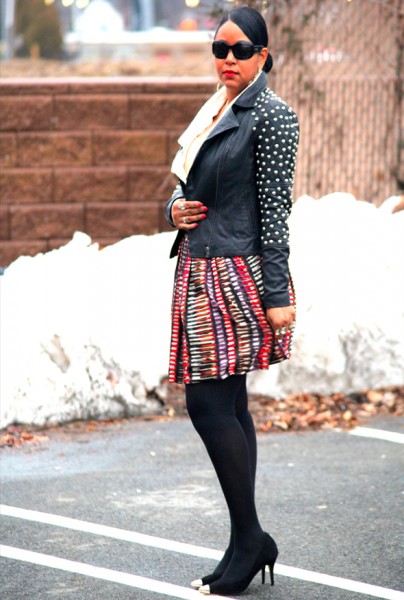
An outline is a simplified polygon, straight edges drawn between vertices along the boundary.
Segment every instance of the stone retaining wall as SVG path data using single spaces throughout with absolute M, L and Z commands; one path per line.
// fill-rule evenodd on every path
M 177 79 L 109 79 L 5 80 L 0 85 L 0 266 L 5 266 L 21 254 L 35 255 L 67 243 L 75 231 L 84 231 L 103 246 L 133 234 L 150 234 L 168 229 L 163 214 L 163 207 L 175 183 L 170 173 L 170 164 L 177 148 L 177 137 L 215 87 L 214 79 L 192 81 Z
M 21 254 L 36 254 L 65 244 L 76 230 L 84 231 L 103 246 L 134 234 L 148 234 L 168 229 L 163 214 L 163 207 L 175 183 L 170 173 L 170 164 L 177 148 L 177 138 L 216 85 L 215 78 L 92 78 L 3 80 L 0 84 L 0 265 L 5 266 Z M 357 198 L 379 204 L 391 195 L 400 193 L 399 151 L 400 129 L 404 123 L 394 101 L 397 80 L 393 78 L 338 78 L 318 79 L 310 92 L 290 88 L 291 79 L 285 70 L 281 77 L 271 75 L 269 83 L 276 92 L 296 110 L 301 125 L 294 198 L 306 193 L 317 198 L 334 191 L 350 192 Z

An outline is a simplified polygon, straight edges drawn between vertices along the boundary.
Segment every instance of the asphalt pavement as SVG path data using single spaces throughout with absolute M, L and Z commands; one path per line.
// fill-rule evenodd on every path
M 2 600 L 112 600 L 180 598 L 203 598 L 199 593 L 190 591 L 189 581 L 210 572 L 229 537 L 227 511 L 216 478 L 200 440 L 187 419 L 166 422 L 126 421 L 91 431 L 51 431 L 47 442 L 1 451 L 1 540 L 2 548 L 0 593 Z M 403 465 L 404 418 L 375 418 L 367 425 L 373 430 L 401 433 L 395 441 L 356 436 L 346 431 L 333 430 L 298 433 L 260 434 L 258 438 L 257 507 L 263 526 L 277 541 L 280 553 L 275 570 L 275 586 L 262 585 L 258 575 L 241 598 L 279 600 L 367 600 L 371 598 L 404 598 L 402 521 L 404 492 Z

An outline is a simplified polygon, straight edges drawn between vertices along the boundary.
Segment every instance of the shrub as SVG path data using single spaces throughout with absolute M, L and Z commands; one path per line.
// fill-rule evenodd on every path
M 33 55 L 37 47 L 42 58 L 59 58 L 61 54 L 62 44 L 62 33 L 58 9 L 55 4 L 49 5 L 45 5 L 44 0 L 17 0 L 16 5 L 16 32 L 22 36 L 24 46 L 23 50 L 25 54 Z

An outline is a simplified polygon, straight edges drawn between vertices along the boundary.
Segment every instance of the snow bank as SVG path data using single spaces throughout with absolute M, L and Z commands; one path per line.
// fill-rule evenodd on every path
M 254 391 L 265 393 L 271 382 L 271 392 L 280 394 L 308 391 L 323 393 L 373 388 L 404 383 L 404 211 L 392 215 L 392 209 L 398 202 L 398 197 L 391 198 L 379 208 L 358 200 L 349 194 L 334 193 L 317 200 L 303 196 L 295 204 L 290 221 L 292 248 L 290 264 L 296 288 L 298 311 L 292 360 L 282 363 L 271 381 L 269 373 L 257 373 L 250 384 Z
M 136 415 L 158 409 L 159 403 L 148 398 L 150 391 L 157 388 L 167 369 L 170 331 L 170 303 L 175 264 L 168 256 L 175 232 L 149 236 L 133 236 L 100 251 L 87 235 L 78 232 L 65 247 L 34 257 L 21 257 L 7 268 L 0 280 L 1 305 L 0 320 L 0 359 L 1 427 L 15 421 L 41 424 L 73 419 Z M 292 360 L 249 375 L 250 391 L 277 395 L 305 391 L 325 393 L 404 383 L 404 211 L 391 214 L 399 198 L 391 198 L 378 209 L 347 194 L 338 193 L 316 200 L 304 195 L 294 206 L 290 222 L 292 247 L 291 264 L 298 298 L 298 316 Z

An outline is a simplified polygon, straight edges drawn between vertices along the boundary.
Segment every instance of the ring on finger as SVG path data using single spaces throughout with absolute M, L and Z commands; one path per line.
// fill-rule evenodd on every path
M 180 211 L 184 211 L 186 207 L 185 206 L 185 202 L 180 202 L 179 205 L 179 209 Z
M 184 216 L 182 219 L 182 221 L 185 225 L 186 224 L 188 223 L 187 219 L 188 218 Z

